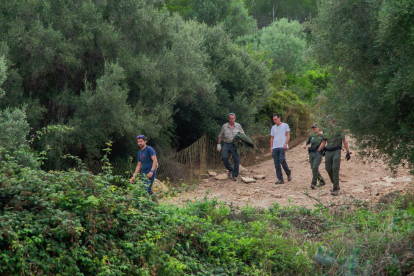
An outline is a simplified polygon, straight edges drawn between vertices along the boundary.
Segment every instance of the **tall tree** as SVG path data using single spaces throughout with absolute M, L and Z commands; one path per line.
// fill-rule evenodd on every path
M 374 156 L 382 154 L 390 158 L 391 164 L 395 166 L 401 163 L 408 162 L 414 165 L 414 91 L 414 56 L 413 45 L 414 37 L 413 33 L 414 23 L 414 2 L 410 0 L 394 1 L 377 0 L 373 1 L 359 0 L 351 1 L 321 0 L 319 4 L 319 16 L 312 21 L 312 30 L 313 52 L 321 63 L 332 66 L 334 75 L 334 87 L 328 95 L 327 111 L 336 115 L 344 127 L 348 128 L 358 140 L 360 146 L 367 155 Z
M 235 39 L 236 38 L 243 35 L 252 34 L 257 30 L 257 24 L 253 17 L 251 16 L 246 8 L 243 0 L 167 0 L 167 7 L 172 13 L 177 11 L 186 19 L 192 19 L 210 26 L 214 26 L 218 24 L 222 24 L 224 29 Z
M 269 25 L 273 22 L 278 19 L 285 18 L 289 20 L 295 20 L 301 22 L 308 20 L 313 16 L 316 16 L 317 12 L 317 0 L 246 0 L 246 6 L 249 10 L 249 14 L 250 14 L 257 20 L 259 29 Z

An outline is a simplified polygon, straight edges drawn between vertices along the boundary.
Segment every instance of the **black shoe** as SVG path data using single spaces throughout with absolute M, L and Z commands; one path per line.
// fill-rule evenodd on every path
M 282 180 L 278 180 L 278 181 L 274 183 L 276 184 L 284 184 L 284 181 Z
M 319 182 L 318 185 L 319 186 L 325 186 L 327 184 L 323 182 Z
M 338 196 L 339 194 L 339 190 L 332 190 L 331 193 L 332 196 Z
M 237 177 L 233 177 L 233 180 L 236 181 L 238 180 Z
M 317 188 L 316 187 L 315 185 L 311 184 L 310 188 L 313 189 Z
M 231 178 L 232 176 L 232 171 L 229 171 L 228 173 L 228 177 Z
M 292 178 L 291 174 L 287 176 L 287 180 L 290 181 L 292 180 Z

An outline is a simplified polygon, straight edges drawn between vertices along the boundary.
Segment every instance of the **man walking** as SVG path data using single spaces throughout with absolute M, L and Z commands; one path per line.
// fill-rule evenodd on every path
M 347 142 L 345 136 L 341 130 L 334 125 L 335 121 L 332 116 L 328 116 L 328 122 L 329 126 L 326 132 L 324 130 L 324 139 L 318 149 L 316 156 L 320 155 L 320 152 L 325 148 L 326 153 L 325 156 L 325 168 L 333 185 L 333 189 L 331 191 L 331 195 L 338 196 L 340 188 L 339 185 L 339 172 L 340 168 L 341 156 L 342 143 L 343 143 L 347 152 L 345 159 L 347 160 L 351 159 L 351 158 Z
M 281 123 L 281 118 L 280 114 L 276 113 L 273 116 L 273 120 L 275 124 L 271 130 L 270 148 L 274 161 L 275 167 L 278 180 L 275 184 L 284 184 L 284 182 L 281 167 L 282 166 L 287 176 L 287 180 L 290 181 L 292 180 L 291 171 L 288 167 L 285 156 L 285 152 L 288 148 L 288 143 L 290 139 L 290 129 L 287 123 Z
M 243 129 L 240 124 L 235 122 L 235 117 L 236 117 L 234 113 L 229 113 L 228 118 L 229 122 L 223 125 L 221 129 L 218 139 L 217 150 L 220 151 L 221 149 L 221 141 L 223 140 L 224 143 L 222 155 L 222 158 L 224 165 L 228 171 L 228 178 L 233 177 L 233 180 L 236 181 L 239 173 L 240 156 L 237 152 L 234 146 L 233 141 L 235 136 L 239 133 L 244 133 Z M 231 153 L 233 160 L 234 166 L 231 166 L 229 159 Z
M 140 178 L 144 183 L 146 190 L 151 196 L 153 193 L 151 189 L 155 179 L 156 173 L 157 159 L 155 151 L 152 147 L 146 145 L 146 137 L 143 135 L 138 135 L 137 138 L 137 143 L 140 149 L 138 153 L 138 157 L 137 159 L 138 163 L 132 178 L 129 182 L 134 183 L 136 175 L 141 171 L 141 175 Z
M 312 145 L 308 148 L 309 156 L 309 160 L 312 172 L 312 179 L 310 188 L 315 190 L 317 183 L 318 179 L 319 181 L 319 185 L 324 187 L 325 183 L 325 182 L 323 178 L 319 172 L 319 165 L 321 164 L 322 158 L 322 154 L 318 154 L 318 156 L 316 156 L 316 152 L 317 152 L 323 140 L 323 136 L 322 135 L 319 131 L 319 125 L 317 124 L 313 124 L 312 127 L 313 132 L 310 137 L 309 137 L 305 143 L 304 149 L 306 149 L 308 144 Z

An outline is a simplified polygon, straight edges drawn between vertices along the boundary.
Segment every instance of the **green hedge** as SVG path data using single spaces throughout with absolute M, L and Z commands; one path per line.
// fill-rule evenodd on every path
M 281 231 L 275 225 L 270 210 L 267 214 L 269 219 L 259 219 L 249 208 L 243 211 L 243 219 L 229 219 L 231 210 L 222 203 L 204 200 L 189 204 L 182 208 L 157 204 L 154 197 L 149 197 L 140 186 L 131 184 L 126 181 L 118 180 L 121 187 L 111 185 L 114 181 L 111 176 L 100 175 L 95 176 L 84 170 L 63 172 L 53 171 L 48 172 L 19 166 L 9 155 L 10 160 L 1 162 L 0 173 L 0 273 L 8 275 L 117 275 L 260 275 L 265 272 L 275 274 L 301 274 L 308 270 L 312 261 L 300 249 L 295 240 L 284 238 Z

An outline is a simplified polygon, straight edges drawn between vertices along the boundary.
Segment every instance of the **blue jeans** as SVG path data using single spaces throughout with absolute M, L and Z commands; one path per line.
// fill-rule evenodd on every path
M 233 143 L 224 143 L 222 155 L 222 159 L 225 166 L 227 170 L 231 171 L 233 177 L 237 177 L 239 173 L 240 155 L 239 155 L 234 147 Z M 232 167 L 229 160 L 230 154 L 232 154 L 233 158 L 234 167 Z
M 281 167 L 282 166 L 287 176 L 291 175 L 291 171 L 288 167 L 285 156 L 285 150 L 282 148 L 277 148 L 272 150 L 272 154 L 274 161 L 276 172 L 277 177 L 278 179 L 283 181 L 283 177 Z
M 141 172 L 141 181 L 144 182 L 144 186 L 147 192 L 151 195 L 153 194 L 152 190 L 152 186 L 156 176 L 156 170 L 155 170 L 152 177 L 151 178 L 147 178 L 147 174 L 151 171 L 147 171 Z

